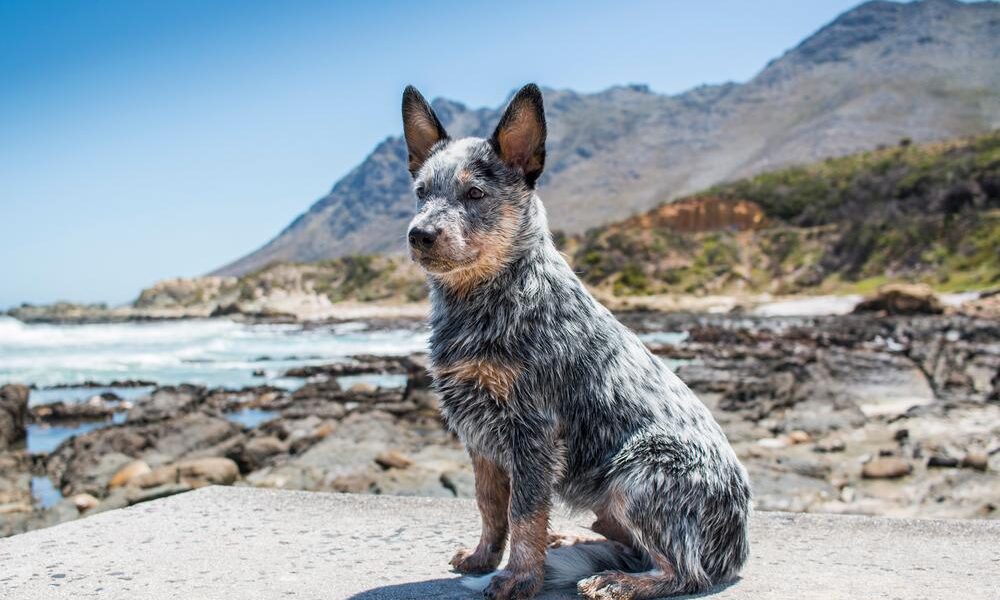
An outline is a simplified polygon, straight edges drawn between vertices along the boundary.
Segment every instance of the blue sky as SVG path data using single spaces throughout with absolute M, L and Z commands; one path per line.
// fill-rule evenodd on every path
M 0 306 L 58 300 L 126 302 L 158 278 L 200 275 L 260 246 L 323 194 L 382 139 L 399 131 L 399 96 L 406 83 L 415 84 L 430 97 L 444 96 L 475 106 L 500 104 L 512 89 L 530 80 L 551 87 L 596 91 L 615 84 L 646 83 L 659 92 L 676 93 L 703 83 L 748 80 L 768 62 L 851 6 L 854 0 L 686 1 L 418 2 L 242 2 L 117 0 L 75 1 L 0 1 Z

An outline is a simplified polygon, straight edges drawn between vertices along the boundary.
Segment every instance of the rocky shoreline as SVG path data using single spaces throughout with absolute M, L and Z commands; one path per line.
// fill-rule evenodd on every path
M 757 509 L 931 517 L 998 518 L 1000 503 L 1000 321 L 950 315 L 884 317 L 870 314 L 795 318 L 646 312 L 628 312 L 620 315 L 699 395 L 715 414 L 752 475 Z M 149 394 L 128 401 L 107 392 L 82 403 L 57 402 L 28 407 L 29 387 L 10 385 L 0 388 L 0 536 L 15 533 L 212 484 L 241 485 L 338 492 L 470 497 L 473 489 L 472 471 L 461 444 L 442 426 L 422 355 L 400 357 L 358 356 L 348 362 L 288 369 L 284 376 L 303 380 L 294 392 L 266 385 L 234 390 L 188 385 L 155 387 Z M 104 425 L 65 440 L 49 453 L 29 453 L 23 449 L 26 426 L 64 426 L 83 422 Z M 338 378 L 365 374 L 403 376 L 405 387 L 383 388 L 364 383 L 342 386 Z M 32 481 L 50 481 L 63 498 L 44 509 L 32 495 Z
M 257 284 L 245 300 L 238 295 L 235 281 L 220 282 L 218 277 L 165 280 L 144 291 L 138 300 L 128 305 L 110 307 L 104 304 L 81 304 L 62 302 L 44 305 L 24 304 L 1 313 L 23 323 L 40 324 L 96 324 L 170 321 L 222 317 L 250 323 L 297 323 L 313 327 L 352 321 L 364 321 L 374 325 L 425 320 L 429 312 L 429 303 L 423 298 L 393 296 L 373 301 L 341 300 L 335 301 L 298 281 L 293 285 L 287 278 L 310 266 L 274 266 L 286 279 Z M 980 318 L 1000 318 L 1000 290 L 937 295 L 927 285 L 886 284 L 868 298 L 852 295 L 805 295 L 775 296 L 770 294 L 714 295 L 676 293 L 620 296 L 596 288 L 592 290 L 602 303 L 617 312 L 644 311 L 671 313 L 733 313 L 766 315 L 783 314 L 844 314 L 856 307 L 884 312 L 888 301 L 904 306 L 914 300 L 920 304 L 918 312 L 958 314 Z

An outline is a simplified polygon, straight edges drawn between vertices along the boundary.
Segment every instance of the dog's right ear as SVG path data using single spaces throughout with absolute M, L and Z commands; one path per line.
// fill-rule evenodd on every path
M 429 156 L 434 145 L 443 140 L 448 139 L 448 135 L 433 110 L 420 93 L 412 86 L 407 86 L 403 93 L 402 106 L 402 114 L 404 129 L 404 135 L 408 149 L 409 172 L 414 177 Z

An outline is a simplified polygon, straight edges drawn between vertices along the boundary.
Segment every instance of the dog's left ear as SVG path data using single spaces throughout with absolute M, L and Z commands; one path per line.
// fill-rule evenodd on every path
M 544 167 L 545 153 L 546 128 L 542 96 L 537 84 L 528 84 L 519 90 L 508 106 L 489 142 L 503 161 L 510 167 L 520 169 L 523 173 L 529 186 L 533 187 Z

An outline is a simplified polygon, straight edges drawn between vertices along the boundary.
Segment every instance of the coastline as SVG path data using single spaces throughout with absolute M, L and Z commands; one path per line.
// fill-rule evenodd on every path
M 1000 346 L 1000 321 L 953 314 L 897 316 L 866 314 L 782 317 L 739 312 L 711 314 L 631 311 L 617 313 L 698 395 L 720 422 L 751 475 L 758 509 L 902 516 L 995 518 L 1000 499 Z M 426 371 L 426 355 L 389 344 L 372 354 L 329 360 L 307 354 L 259 356 L 239 368 L 266 372 L 248 385 L 202 385 L 190 381 L 78 381 L 76 385 L 24 389 L 23 403 L 0 401 L 0 408 L 22 414 L 25 435 L 0 451 L 0 534 L 10 534 L 211 484 L 361 493 L 471 497 L 473 476 L 465 452 L 440 421 Z M 338 331 L 347 336 L 376 336 L 392 330 L 364 322 L 336 324 L 316 322 L 281 326 L 283 345 L 313 334 Z M 239 326 L 274 330 L 273 323 Z M 117 383 L 118 388 L 77 387 Z
M 284 294 L 247 304 L 228 304 L 208 303 L 166 307 L 126 305 L 114 307 L 60 303 L 45 305 L 24 305 L 7 310 L 4 314 L 25 323 L 74 324 L 96 324 L 214 318 L 225 317 L 244 322 L 273 323 L 294 323 L 317 325 L 355 321 L 417 321 L 426 319 L 430 309 L 429 302 L 396 300 L 330 302 L 326 297 L 310 294 Z M 617 296 L 593 290 L 599 301 L 614 312 L 641 311 L 662 313 L 749 314 L 761 316 L 816 316 L 849 314 L 866 296 L 859 294 L 778 295 L 764 294 L 730 295 L 697 295 L 669 294 L 634 296 Z M 1000 289 L 966 292 L 933 294 L 947 313 L 993 318 L 1000 317 Z

